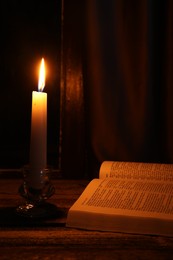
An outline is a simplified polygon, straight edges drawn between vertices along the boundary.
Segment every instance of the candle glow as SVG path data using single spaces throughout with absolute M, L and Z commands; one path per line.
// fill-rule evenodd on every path
M 39 74 L 38 89 L 39 92 L 42 92 L 45 86 L 45 74 L 46 76 L 45 67 L 44 60 L 42 57 L 40 68 Z

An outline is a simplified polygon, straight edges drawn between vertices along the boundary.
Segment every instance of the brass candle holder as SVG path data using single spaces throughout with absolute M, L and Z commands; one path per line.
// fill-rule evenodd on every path
M 49 198 L 54 194 L 55 190 L 54 186 L 51 184 L 50 180 L 50 176 L 51 172 L 50 168 L 43 169 L 37 170 L 39 169 L 32 170 L 29 166 L 25 166 L 23 169 L 23 175 L 24 179 L 22 184 L 19 188 L 19 192 L 20 194 L 24 199 L 24 203 L 21 205 L 17 207 L 16 212 L 21 216 L 22 216 L 34 219 L 37 218 L 48 218 L 54 215 L 56 208 L 54 205 L 46 202 L 48 198 Z

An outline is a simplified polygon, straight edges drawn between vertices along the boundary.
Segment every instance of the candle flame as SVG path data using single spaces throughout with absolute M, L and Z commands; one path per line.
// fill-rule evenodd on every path
M 39 76 L 38 87 L 38 91 L 42 92 L 45 86 L 45 71 L 44 58 L 42 58 L 40 67 Z

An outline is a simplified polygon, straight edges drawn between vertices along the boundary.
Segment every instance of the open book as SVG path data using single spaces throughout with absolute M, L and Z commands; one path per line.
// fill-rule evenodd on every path
M 72 227 L 93 230 L 120 232 L 144 234 L 151 234 L 173 236 L 173 165 L 169 164 L 136 163 L 130 162 L 118 162 L 106 161 L 101 164 L 99 175 L 99 179 L 93 179 L 88 185 L 79 198 L 69 210 L 67 218 L 66 227 Z

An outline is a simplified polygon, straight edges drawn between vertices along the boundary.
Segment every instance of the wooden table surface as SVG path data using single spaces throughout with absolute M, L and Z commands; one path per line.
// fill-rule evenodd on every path
M 173 259 L 173 238 L 169 237 L 127 234 L 108 232 L 104 232 L 88 231 L 69 228 L 65 226 L 67 213 L 69 208 L 81 194 L 88 182 L 85 180 L 53 180 L 52 182 L 55 188 L 55 193 L 48 201 L 58 207 L 58 214 L 55 218 L 48 220 L 27 220 L 17 215 L 15 210 L 17 206 L 21 204 L 22 199 L 18 193 L 18 189 L 23 180 L 19 179 L 7 179 L 1 178 L 0 181 L 0 260 L 9 259 L 82 259 L 156 259 Z

